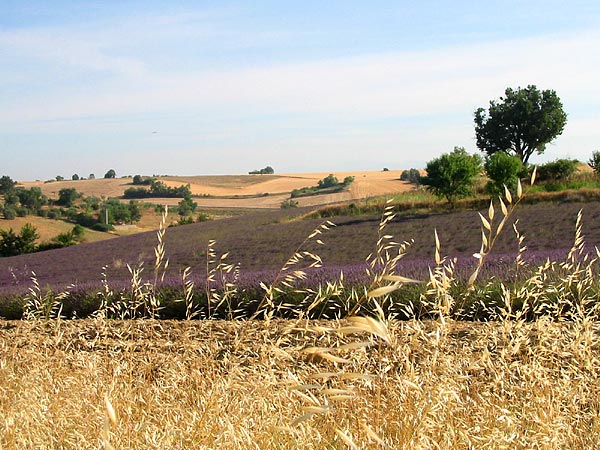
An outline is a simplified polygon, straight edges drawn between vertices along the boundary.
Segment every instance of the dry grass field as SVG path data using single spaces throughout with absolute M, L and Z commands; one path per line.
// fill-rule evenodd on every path
M 0 229 L 5 230 L 11 228 L 17 233 L 25 224 L 29 223 L 35 227 L 39 236 L 38 243 L 50 240 L 59 234 L 68 232 L 73 229 L 74 224 L 69 223 L 62 220 L 55 220 L 32 215 L 25 217 L 19 217 L 9 220 L 4 219 L 0 220 Z M 112 238 L 118 236 L 118 234 L 112 234 L 95 231 L 86 228 L 85 233 L 82 239 L 82 243 L 94 242 Z M 156 228 L 155 224 L 153 228 L 147 228 L 150 230 Z M 154 223 L 157 223 L 155 218 Z
M 584 319 L 569 324 L 542 319 L 533 323 L 510 321 L 465 324 L 445 320 L 429 322 L 352 319 L 339 322 L 271 321 L 206 321 L 162 322 L 151 320 L 127 321 L 105 320 L 0 322 L 0 448 L 11 449 L 191 449 L 340 449 L 379 448 L 402 449 L 592 449 L 600 445 L 600 337 L 597 323 Z
M 330 173 L 316 173 L 272 175 L 237 175 L 165 177 L 158 178 L 169 186 L 178 186 L 189 183 L 193 194 L 201 196 L 205 195 L 210 197 L 194 199 L 200 207 L 259 208 L 279 208 L 282 201 L 288 198 L 292 190 L 315 185 Z M 354 176 L 355 180 L 345 192 L 307 197 L 298 199 L 300 206 L 313 206 L 344 201 L 355 200 L 368 197 L 402 192 L 412 189 L 411 185 L 399 180 L 401 170 L 393 171 L 375 171 L 333 172 L 340 181 L 347 176 Z M 116 179 L 104 179 L 54 182 L 49 183 L 39 182 L 23 182 L 19 184 L 27 188 L 35 186 L 40 187 L 44 194 L 52 198 L 57 198 L 60 190 L 64 188 L 74 188 L 85 196 L 106 197 L 121 197 L 126 189 L 132 187 L 131 178 L 118 178 Z M 152 203 L 174 205 L 181 199 L 159 199 L 153 198 L 144 200 Z

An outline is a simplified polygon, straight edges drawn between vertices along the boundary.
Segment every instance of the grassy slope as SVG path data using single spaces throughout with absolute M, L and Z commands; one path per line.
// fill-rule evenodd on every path
M 278 269 L 322 220 L 285 221 L 290 215 L 303 214 L 303 210 L 257 213 L 216 221 L 193 224 L 169 229 L 166 236 L 166 252 L 170 262 L 170 273 L 177 275 L 184 267 L 190 266 L 195 274 L 204 274 L 206 262 L 205 250 L 209 239 L 217 240 L 216 249 L 221 252 L 230 252 L 228 262 L 240 262 L 242 271 L 270 269 Z M 22 282 L 27 282 L 31 269 L 36 272 L 42 284 L 99 281 L 103 265 L 107 267 L 110 280 L 129 278 L 124 265 L 144 261 L 148 271 L 152 268 L 156 238 L 154 231 L 116 239 L 36 254 L 0 259 L 0 286 L 9 286 L 15 282 L 13 274 Z M 414 239 L 414 244 L 409 250 L 407 258 L 430 258 L 433 262 L 434 228 L 438 231 L 442 245 L 442 253 L 451 256 L 468 256 L 479 250 L 480 228 L 476 211 L 461 211 L 447 214 L 426 214 L 415 216 L 401 216 L 389 225 L 387 232 L 402 240 Z M 584 209 L 584 233 L 589 244 L 596 245 L 600 240 L 600 202 L 583 203 L 546 203 L 519 206 L 516 217 L 520 219 L 519 228 L 526 237 L 525 243 L 531 251 L 569 248 L 572 244 L 576 214 L 579 209 Z M 326 246 L 313 245 L 308 248 L 322 256 L 326 265 L 345 265 L 362 262 L 373 249 L 376 240 L 379 216 L 360 216 L 356 217 L 340 217 L 332 219 L 338 226 L 323 236 Z M 496 253 L 512 253 L 517 249 L 512 230 L 508 227 L 494 249 Z

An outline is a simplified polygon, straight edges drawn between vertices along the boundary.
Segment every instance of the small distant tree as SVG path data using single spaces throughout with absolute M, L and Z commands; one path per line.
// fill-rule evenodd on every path
M 17 215 L 16 208 L 12 205 L 5 205 L 2 211 L 3 213 L 4 219 L 9 220 L 14 220 Z
M 421 176 L 419 170 L 414 168 L 412 168 L 408 170 L 403 170 L 403 171 L 400 176 L 400 180 L 403 181 L 418 185 L 420 182 Z
M 109 172 L 108 170 L 104 176 L 105 179 L 111 179 L 116 177 L 116 173 L 114 169 L 110 169 Z
M 71 207 L 76 199 L 77 199 L 79 195 L 75 188 L 64 188 L 59 191 L 59 197 L 56 203 L 63 206 L 67 207 Z
M 588 161 L 588 165 L 593 169 L 595 173 L 600 175 L 600 151 L 594 151 L 592 154 L 592 158 Z
M 279 208 L 284 209 L 297 208 L 298 206 L 298 201 L 291 199 L 287 199 L 283 201 L 282 201 Z
M 95 175 L 94 173 L 90 173 L 88 177 L 89 180 L 93 180 L 95 179 Z
M 39 236 L 35 227 L 28 223 L 22 227 L 19 236 L 11 228 L 8 230 L 0 230 L 0 256 L 6 257 L 7 256 L 14 256 L 35 251 L 35 243 Z
M 143 177 L 140 175 L 135 175 L 133 178 L 132 183 L 135 185 L 139 185 L 143 183 Z
M 37 210 L 48 202 L 47 198 L 42 192 L 41 188 L 37 187 L 33 187 L 28 189 L 20 187 L 15 189 L 14 193 L 16 194 L 21 205 L 22 206 L 29 208 L 33 210 Z
M 186 216 L 190 215 L 194 213 L 197 207 L 197 203 L 193 201 L 191 197 L 190 196 L 186 196 L 185 198 L 178 203 L 178 214 L 181 216 Z
M 258 170 L 254 170 L 249 172 L 249 174 L 274 174 L 274 169 L 270 166 L 265 166 L 267 167 Z
M 338 179 L 332 174 L 329 174 L 328 176 L 323 179 L 318 181 L 318 189 L 322 189 L 335 186 L 340 184 Z
M 77 174 L 73 174 L 71 178 L 74 181 L 76 181 L 80 179 L 79 175 Z
M 15 185 L 16 185 L 16 182 L 12 180 L 9 176 L 5 175 L 0 178 L 0 194 L 4 195 L 13 190 Z
M 439 157 L 428 162 L 426 168 L 427 175 L 421 178 L 421 183 L 426 186 L 435 195 L 440 198 L 446 198 L 449 203 L 453 206 L 456 199 L 466 197 L 472 194 L 476 176 L 481 172 L 481 158 L 477 155 L 469 155 L 464 148 L 459 147 L 455 147 L 453 152 L 444 154 Z
M 499 152 L 486 156 L 484 167 L 487 175 L 490 180 L 487 185 L 487 191 L 492 195 L 502 195 L 504 192 L 504 185 L 513 192 L 516 188 L 519 176 L 524 174 L 524 166 L 520 159 L 516 156 L 510 155 L 504 152 Z
M 137 222 L 141 220 L 142 214 L 140 203 L 134 200 L 130 201 L 128 207 L 130 214 L 130 223 Z
M 551 90 L 539 91 L 535 85 L 531 85 L 526 88 L 514 90 L 510 88 L 505 89 L 505 98 L 500 97 L 499 101 L 491 101 L 487 113 L 483 107 L 475 110 L 475 130 L 478 148 L 489 155 L 501 151 L 516 154 L 525 165 L 533 153 L 543 153 L 547 144 L 561 134 L 566 123 L 567 117 L 560 100 L 555 91 Z
M 58 175 L 55 177 L 56 181 L 63 181 L 64 179 L 64 177 L 60 175 Z
M 344 186 L 348 186 L 355 181 L 355 177 L 353 176 L 349 176 L 345 177 L 342 183 Z

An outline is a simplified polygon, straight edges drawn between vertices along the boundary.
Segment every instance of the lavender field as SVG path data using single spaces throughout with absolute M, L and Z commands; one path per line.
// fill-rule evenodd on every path
M 250 214 L 217 221 L 194 224 L 166 229 L 164 241 L 165 258 L 170 262 L 159 280 L 153 280 L 153 267 L 155 260 L 156 233 L 152 232 L 111 240 L 0 260 L 0 285 L 4 316 L 19 315 L 19 306 L 5 307 L 9 303 L 19 303 L 33 286 L 31 278 L 34 272 L 41 293 L 51 290 L 55 293 L 68 289 L 71 307 L 67 311 L 82 315 L 91 312 L 84 308 L 78 311 L 77 303 L 85 300 L 93 310 L 97 302 L 98 292 L 106 288 L 128 295 L 132 288 L 132 275 L 128 267 L 145 267 L 139 274 L 140 282 L 153 281 L 161 293 L 164 302 L 181 297 L 184 288 L 183 273 L 188 268 L 187 281 L 193 284 L 196 296 L 206 296 L 207 288 L 222 290 L 224 282 L 234 284 L 237 301 L 256 301 L 265 293 L 260 284 L 268 286 L 282 281 L 280 270 L 297 250 L 318 254 L 322 261 L 317 268 L 304 267 L 303 277 L 294 281 L 294 288 L 314 290 L 343 276 L 344 287 L 358 287 L 370 283 L 365 260 L 374 250 L 380 216 L 348 216 L 332 218 L 334 226 L 320 236 L 323 246 L 313 240 L 303 241 L 323 220 L 290 220 L 306 211 L 300 210 L 294 213 L 280 211 Z M 545 260 L 558 261 L 564 258 L 574 243 L 576 214 L 582 209 L 582 225 L 586 248 L 590 251 L 600 240 L 600 202 L 579 203 L 575 202 L 520 205 L 511 221 L 518 220 L 518 230 L 525 237 L 522 245 L 528 248 L 520 255 L 526 264 L 517 275 L 514 263 L 518 248 L 513 229 L 508 226 L 497 240 L 494 250 L 483 267 L 480 280 L 510 282 L 523 277 Z M 396 242 L 413 240 L 395 269 L 396 273 L 418 280 L 427 280 L 430 268 L 434 267 L 434 229 L 439 235 L 442 255 L 457 259 L 452 274 L 458 280 L 466 280 L 476 264 L 473 254 L 480 249 L 481 231 L 476 210 L 441 214 L 399 215 L 387 225 L 386 234 L 395 236 Z M 210 248 L 217 258 L 226 253 L 231 272 L 207 287 L 208 244 L 213 241 Z M 300 295 L 288 289 L 287 296 L 299 301 Z

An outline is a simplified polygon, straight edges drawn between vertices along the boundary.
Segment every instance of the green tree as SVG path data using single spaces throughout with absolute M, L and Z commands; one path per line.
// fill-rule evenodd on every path
M 193 201 L 191 197 L 187 195 L 184 199 L 179 202 L 178 207 L 178 214 L 181 216 L 185 216 L 190 215 L 195 211 L 197 207 L 197 203 Z
M 477 147 L 489 155 L 500 151 L 516 154 L 525 165 L 534 152 L 543 153 L 546 145 L 563 132 L 567 117 L 559 98 L 553 90 L 539 91 L 535 85 L 531 85 L 526 88 L 514 90 L 510 88 L 505 89 L 505 97 L 500 97 L 499 101 L 491 100 L 487 113 L 483 107 L 475 110 L 475 130 L 477 141 Z
M 39 237 L 39 236 L 35 227 L 28 223 L 22 227 L 19 236 L 14 232 L 12 228 L 5 230 L 0 230 L 0 256 L 4 257 L 9 256 L 14 256 L 35 251 L 35 242 Z
M 64 179 L 64 177 L 60 175 L 58 175 L 55 177 L 56 181 L 63 181 Z
M 59 191 L 59 197 L 56 203 L 60 205 L 68 207 L 72 206 L 74 202 L 78 197 L 79 195 L 75 188 L 64 188 Z
M 446 198 L 452 206 L 456 199 L 468 196 L 472 194 L 475 178 L 481 172 L 481 158 L 477 155 L 469 155 L 464 148 L 459 147 L 455 147 L 453 152 L 444 154 L 439 157 L 428 162 L 426 168 L 427 175 L 421 178 L 421 183 L 426 186 L 434 195 L 440 198 Z
M 17 214 L 16 211 L 15 207 L 12 205 L 6 204 L 3 209 L 2 211 L 5 219 L 7 220 L 11 220 L 15 218 Z
M 592 154 L 592 158 L 588 161 L 588 165 L 593 169 L 596 174 L 600 174 L 600 151 L 594 151 Z
M 406 181 L 410 183 L 418 185 L 419 183 L 420 185 L 420 180 L 421 176 L 419 170 L 415 169 L 416 168 L 412 168 L 408 170 L 403 170 L 403 171 L 400 176 L 400 180 L 402 181 Z
M 37 187 L 33 187 L 28 189 L 20 187 L 15 190 L 15 192 L 22 206 L 29 208 L 33 210 L 37 210 L 43 205 L 47 204 L 47 198 L 42 192 L 41 188 Z
M 0 178 L 0 194 L 4 195 L 12 191 L 14 187 L 16 184 L 16 182 L 12 180 L 9 176 L 5 175 Z
M 104 176 L 105 179 L 115 178 L 116 177 L 116 173 L 114 169 L 110 169 L 109 172 L 108 170 Z
M 93 180 L 95 179 L 95 175 L 94 173 L 90 173 L 88 177 L 89 180 Z
M 128 207 L 130 215 L 130 223 L 137 222 L 141 220 L 142 214 L 140 203 L 133 200 L 129 202 Z
M 80 178 L 78 174 L 73 174 L 72 176 L 72 180 L 75 181 L 79 180 Z
M 512 191 L 515 191 L 519 177 L 524 171 L 524 166 L 520 159 L 516 156 L 508 154 L 504 152 L 498 152 L 486 157 L 484 167 L 489 180 L 487 187 L 488 192 L 492 195 L 503 195 L 505 186 Z
M 338 179 L 333 174 L 329 174 L 328 176 L 323 179 L 318 181 L 318 189 L 322 189 L 335 186 L 339 184 L 340 184 Z

